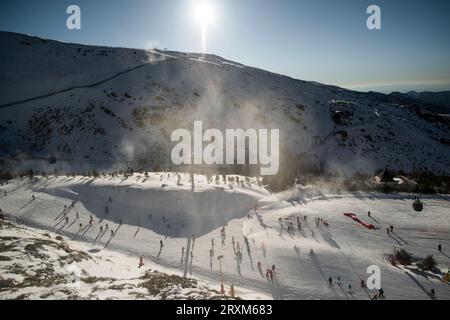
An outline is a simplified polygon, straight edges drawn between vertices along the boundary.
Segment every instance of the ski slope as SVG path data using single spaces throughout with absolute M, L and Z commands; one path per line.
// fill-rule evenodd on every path
M 220 289 L 219 257 L 223 255 L 222 266 L 226 289 L 232 284 L 244 298 L 366 300 L 374 296 L 377 291 L 360 288 L 360 281 L 367 278 L 366 270 L 369 265 L 378 265 L 381 270 L 381 283 L 387 299 L 450 299 L 450 286 L 441 280 L 450 263 L 450 234 L 449 230 L 450 196 L 436 196 L 423 197 L 425 207 L 422 213 L 413 213 L 411 195 L 404 194 L 346 193 L 339 194 L 323 193 L 313 188 L 298 187 L 283 193 L 272 194 L 258 184 L 256 180 L 240 177 L 240 183 L 220 180 L 208 183 L 205 176 L 195 175 L 195 187 L 192 193 L 189 175 L 181 174 L 180 184 L 175 173 L 150 173 L 146 176 L 138 173 L 131 176 L 90 178 L 82 176 L 39 177 L 17 179 L 1 187 L 0 206 L 7 218 L 31 227 L 58 233 L 70 241 L 84 244 L 87 250 L 98 252 L 115 252 L 136 258 L 136 269 L 140 255 L 147 262 L 171 272 L 212 283 L 216 290 Z M 387 262 L 383 255 L 392 253 L 394 248 L 405 248 L 414 255 L 414 262 L 431 253 L 437 261 L 440 273 L 423 273 L 414 266 L 394 267 Z M 359 219 L 378 228 L 371 231 L 343 214 L 348 212 L 356 214 Z M 287 231 L 289 220 L 297 227 L 297 216 L 302 224 L 301 230 Z M 266 269 L 276 266 L 275 276 L 272 281 L 266 277 Z M 394 225 L 394 231 L 390 236 L 385 232 L 388 225 Z M 328 227 L 315 222 L 316 217 L 327 221 Z M 334 286 L 328 287 L 328 277 L 333 278 Z M 241 251 L 242 259 L 236 259 L 235 251 Z M 436 293 L 434 298 L 428 294 L 433 287 Z M 105 228 L 108 223 L 109 229 L 100 234 L 100 227 Z M 437 251 L 438 243 L 442 244 L 443 253 Z M 222 245 L 222 227 L 226 237 Z M 95 222 L 89 226 L 90 215 Z M 372 218 L 366 216 L 370 209 Z
M 0 98 L 0 164 L 1 169 L 19 172 L 30 169 L 37 171 L 81 172 L 94 169 L 101 170 L 125 169 L 129 166 L 138 169 L 167 170 L 172 163 L 170 156 L 173 145 L 170 140 L 171 133 L 178 128 L 192 130 L 194 120 L 203 121 L 204 128 L 229 129 L 280 129 L 280 165 L 294 172 L 298 169 L 313 168 L 339 175 L 350 175 L 356 172 L 372 173 L 381 168 L 398 169 L 408 173 L 417 170 L 449 175 L 449 140 L 450 125 L 447 109 L 433 105 L 445 103 L 445 96 L 436 100 L 430 98 L 418 100 L 414 96 L 356 92 L 333 86 L 295 79 L 248 66 L 213 55 L 166 51 L 103 47 L 64 43 L 25 35 L 0 31 L 0 85 L 3 89 Z M 55 157 L 57 163 L 49 163 L 49 157 Z

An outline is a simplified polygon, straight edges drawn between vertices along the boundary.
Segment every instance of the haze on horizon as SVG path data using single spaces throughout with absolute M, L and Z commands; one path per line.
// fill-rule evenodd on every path
M 355 90 L 388 92 L 397 91 L 437 91 L 450 90 L 450 20 L 447 16 L 450 11 L 450 2 L 438 0 L 407 0 L 390 1 L 344 0 L 340 1 L 324 0 L 283 0 L 279 1 L 261 0 L 131 0 L 125 3 L 119 0 L 76 1 L 36 0 L 2 0 L 0 4 L 0 30 L 16 32 L 68 42 L 138 48 L 167 48 L 171 50 L 189 52 L 204 52 L 218 55 L 227 59 L 296 78 L 340 86 Z M 66 27 L 66 8 L 72 4 L 80 5 L 82 13 L 82 29 L 69 31 Z M 382 15 L 382 30 L 368 30 L 366 26 L 367 7 L 372 4 L 380 5 Z M 206 1 L 206 7 L 197 4 Z

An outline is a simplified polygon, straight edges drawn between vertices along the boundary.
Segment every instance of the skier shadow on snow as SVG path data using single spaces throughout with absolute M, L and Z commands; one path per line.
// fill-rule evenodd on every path
M 445 253 L 441 251 L 440 252 L 440 253 L 449 259 L 450 259 L 450 256 Z
M 449 285 L 447 282 L 443 281 L 442 277 L 442 272 L 438 269 L 437 273 L 441 275 L 441 276 L 437 276 L 433 274 L 423 271 L 409 267 L 406 266 L 405 269 L 416 275 L 424 278 L 429 281 L 430 280 L 429 278 L 436 280 L 438 280 L 443 283 Z
M 25 208 L 33 202 L 33 200 L 31 200 L 29 201 L 19 209 L 19 211 Z
M 421 289 L 431 300 L 435 300 L 436 298 L 432 296 L 420 282 L 407 272 L 405 270 L 405 274 Z
M 265 224 L 263 218 L 261 217 L 263 216 L 257 213 L 256 214 L 256 215 L 258 222 L 262 228 L 263 227 L 264 229 L 271 228 L 269 227 Z
M 300 250 L 295 244 L 294 247 L 293 247 L 298 259 L 300 262 L 303 267 L 304 265 L 302 258 L 301 260 Z
M 322 237 L 326 242 L 326 243 L 332 247 L 337 249 L 341 249 L 337 242 L 333 239 L 329 230 L 325 229 L 327 227 L 325 227 L 321 225 L 318 229 Z
M 379 221 L 374 218 L 371 216 L 368 217 L 371 219 L 378 224 L 379 224 Z
M 399 234 L 394 231 L 392 231 L 392 234 L 399 238 L 399 240 L 401 240 L 405 246 L 406 244 L 407 246 L 408 242 L 402 238 Z
M 325 274 L 322 269 L 319 261 L 315 253 L 311 250 L 309 254 L 311 261 L 316 268 L 318 270 L 324 281 L 324 283 L 328 283 L 328 279 L 326 278 Z M 332 291 L 336 298 L 338 298 L 338 296 L 334 288 L 329 286 L 330 290 Z M 348 300 L 348 296 L 344 293 Z
M 389 234 L 389 238 L 395 241 L 399 246 L 403 246 L 403 243 L 401 242 L 397 239 L 391 234 Z
M 136 238 L 137 234 L 138 234 L 141 228 L 141 226 L 139 225 L 135 233 L 134 234 L 133 238 Z

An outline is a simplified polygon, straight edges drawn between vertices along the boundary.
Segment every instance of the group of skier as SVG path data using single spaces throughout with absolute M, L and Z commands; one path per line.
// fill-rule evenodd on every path
M 375 296 L 370 299 L 372 300 L 383 299 L 384 297 L 384 292 L 383 288 L 380 288 Z M 330 276 L 328 279 L 328 283 L 329 287 L 333 287 L 334 286 L 332 277 Z M 366 289 L 366 285 L 365 281 L 361 279 L 360 283 L 360 287 L 363 289 Z M 336 281 L 339 287 L 342 283 L 340 277 L 341 276 L 338 276 Z M 348 286 L 348 291 L 350 294 L 354 291 L 352 291 L 352 286 L 350 283 Z
M 273 281 L 273 279 L 275 275 L 275 265 L 272 265 L 272 268 L 268 268 L 266 271 L 266 276 L 267 280 Z M 260 263 L 259 261 L 258 263 Z

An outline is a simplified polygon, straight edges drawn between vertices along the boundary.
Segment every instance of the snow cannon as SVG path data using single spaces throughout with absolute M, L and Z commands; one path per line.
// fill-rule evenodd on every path
M 421 212 L 423 209 L 423 203 L 418 199 L 414 201 L 412 206 L 415 211 L 417 212 Z

